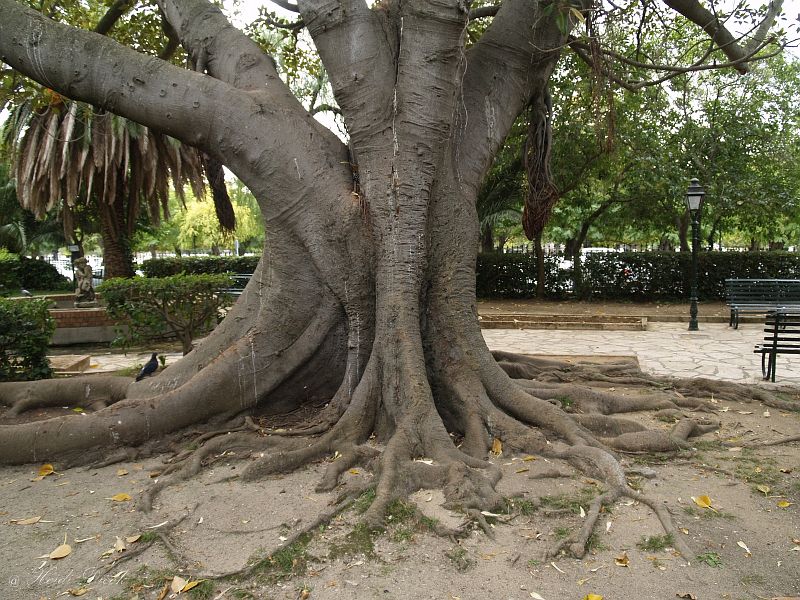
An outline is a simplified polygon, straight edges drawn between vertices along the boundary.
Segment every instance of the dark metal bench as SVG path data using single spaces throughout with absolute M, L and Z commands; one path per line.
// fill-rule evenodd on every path
M 237 298 L 241 295 L 244 289 L 252 276 L 252 272 L 248 274 L 235 274 L 231 275 L 232 283 L 231 287 L 221 290 L 226 293 Z
M 743 313 L 758 314 L 765 314 L 770 311 L 781 309 L 796 309 L 800 312 L 800 280 L 792 279 L 725 279 L 725 286 L 726 303 L 730 306 L 730 318 L 729 325 L 738 328 L 740 317 Z
M 800 311 L 788 311 L 776 310 L 768 313 L 765 321 L 764 338 L 764 343 L 755 345 L 754 353 L 761 353 L 762 361 L 762 375 L 765 380 L 775 381 L 776 359 L 778 354 L 800 354 Z

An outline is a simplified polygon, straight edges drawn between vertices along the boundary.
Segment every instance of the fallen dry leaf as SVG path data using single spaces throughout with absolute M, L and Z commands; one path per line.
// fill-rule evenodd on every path
M 629 558 L 626 552 L 624 550 L 622 554 L 614 558 L 616 565 L 622 567 L 629 567 Z
M 737 545 L 743 549 L 744 549 L 747 555 L 751 555 L 752 554 L 748 547 L 747 546 L 743 541 L 737 541 Z
M 43 464 L 38 470 L 38 477 L 45 477 L 54 473 L 55 473 L 53 465 L 48 463 L 49 464 Z
M 126 548 L 125 544 L 122 539 L 117 536 L 116 539 L 114 546 L 114 550 L 117 552 L 123 552 Z
M 535 461 L 536 459 L 536 457 L 528 455 L 529 456 L 525 456 L 522 460 L 525 462 Z
M 68 589 L 68 594 L 75 597 L 82 596 L 89 592 L 90 590 L 89 588 L 85 587 L 81 587 L 79 588 Z
M 770 487 L 766 485 L 761 484 L 756 486 L 756 489 L 761 492 L 764 493 L 765 496 L 769 493 L 771 489 Z
M 498 438 L 494 438 L 491 449 L 491 453 L 496 456 L 500 456 L 502 453 L 502 441 Z
M 777 506 L 781 508 L 787 508 L 793 505 L 793 503 L 788 501 L 783 500 L 778 502 L 777 501 Z
M 132 498 L 129 494 L 125 493 L 119 493 L 107 499 L 109 499 L 115 502 L 123 502 L 132 500 Z
M 186 592 L 192 589 L 201 583 L 207 580 L 205 579 L 199 579 L 201 580 L 188 581 L 183 587 L 180 591 L 182 592 L 180 593 Z
M 692 501 L 698 506 L 702 508 L 706 508 L 708 509 L 715 510 L 712 504 L 712 499 L 706 495 L 702 495 L 697 497 L 691 497 Z
M 54 560 L 61 559 L 71 554 L 72 550 L 71 546 L 65 543 L 60 545 L 55 549 L 48 555 L 49 558 Z
M 359 470 L 354 468 L 349 470 L 349 473 L 353 475 L 357 475 L 359 474 Z
M 29 518 L 17 520 L 11 520 L 10 523 L 21 525 L 28 525 L 37 523 L 41 520 L 42 516 L 35 516 Z
M 137 535 L 127 536 L 124 540 L 128 543 L 134 543 L 138 541 L 141 537 L 141 534 L 135 534 Z
M 692 600 L 697 600 L 695 596 L 693 594 L 689 593 L 677 593 L 676 596 L 683 599 Z
M 528 472 L 530 470 L 527 468 L 520 468 L 515 471 L 517 474 L 522 473 Z
M 127 475 L 129 472 L 125 469 L 121 468 L 117 470 L 116 475 L 121 477 Z
M 530 592 L 530 597 L 534 599 L 535 600 L 545 600 L 542 596 L 535 592 Z
M 581 600 L 603 600 L 603 596 L 589 593 Z
M 187 585 L 187 580 L 184 579 L 178 576 L 174 576 L 170 585 L 170 589 L 173 593 L 177 594 L 181 592 L 183 588 Z

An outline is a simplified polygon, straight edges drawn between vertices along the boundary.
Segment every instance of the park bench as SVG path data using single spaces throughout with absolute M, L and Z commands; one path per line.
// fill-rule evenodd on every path
M 764 342 L 755 346 L 754 352 L 762 355 L 762 375 L 765 380 L 775 381 L 776 359 L 778 354 L 800 354 L 800 311 L 785 311 L 778 310 L 767 313 L 764 331 Z
M 790 279 L 725 279 L 725 286 L 726 303 L 730 306 L 730 318 L 729 325 L 738 328 L 740 317 L 743 313 L 760 314 L 765 314 L 770 311 L 781 309 L 796 309 L 800 312 L 800 280 Z
M 238 298 L 242 293 L 252 276 L 252 273 L 248 273 L 244 274 L 235 274 L 231 275 L 232 283 L 230 287 L 223 290 L 222 291 L 230 295 Z

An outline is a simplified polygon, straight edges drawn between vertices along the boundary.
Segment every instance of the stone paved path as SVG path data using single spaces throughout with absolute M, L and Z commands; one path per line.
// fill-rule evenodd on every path
M 763 337 L 763 324 L 744 324 L 736 331 L 724 323 L 700 323 L 700 331 L 689 332 L 685 323 L 649 322 L 646 331 L 558 330 L 504 330 L 500 329 L 484 330 L 483 334 L 490 349 L 541 355 L 586 355 L 591 354 L 636 356 L 642 369 L 650 373 L 685 377 L 700 376 L 743 382 L 761 382 L 760 356 L 752 352 L 753 346 Z M 111 372 L 143 364 L 149 359 L 149 352 L 121 354 L 92 354 L 90 367 L 85 373 Z M 779 355 L 776 384 L 800 384 L 800 355 Z M 167 365 L 181 359 L 180 353 L 166 352 Z
M 762 382 L 760 356 L 753 353 L 753 346 L 763 338 L 763 325 L 744 324 L 736 331 L 724 323 L 700 323 L 700 331 L 688 332 L 686 323 L 657 323 L 649 322 L 646 331 L 556 330 L 484 330 L 483 334 L 490 349 L 532 354 L 575 355 L 597 354 L 637 356 L 641 369 L 650 373 L 685 377 L 700 376 L 743 382 Z M 776 384 L 800 384 L 800 355 L 778 355 Z

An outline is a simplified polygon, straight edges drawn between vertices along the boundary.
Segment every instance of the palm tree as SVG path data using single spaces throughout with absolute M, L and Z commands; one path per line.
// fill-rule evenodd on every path
M 199 152 L 164 135 L 107 112 L 99 112 L 87 104 L 69 101 L 45 89 L 49 101 L 35 109 L 33 99 L 23 102 L 14 108 L 6 133 L 7 143 L 10 148 L 20 205 L 41 219 L 54 209 L 59 211 L 66 237 L 75 242 L 77 214 L 84 213 L 96 217 L 103 244 L 106 277 L 132 276 L 134 272 L 130 240 L 140 211 L 145 210 L 154 224 L 170 216 L 168 206 L 170 182 L 179 198 L 183 199 L 184 185 L 189 184 L 198 198 L 204 196 L 203 159 Z

